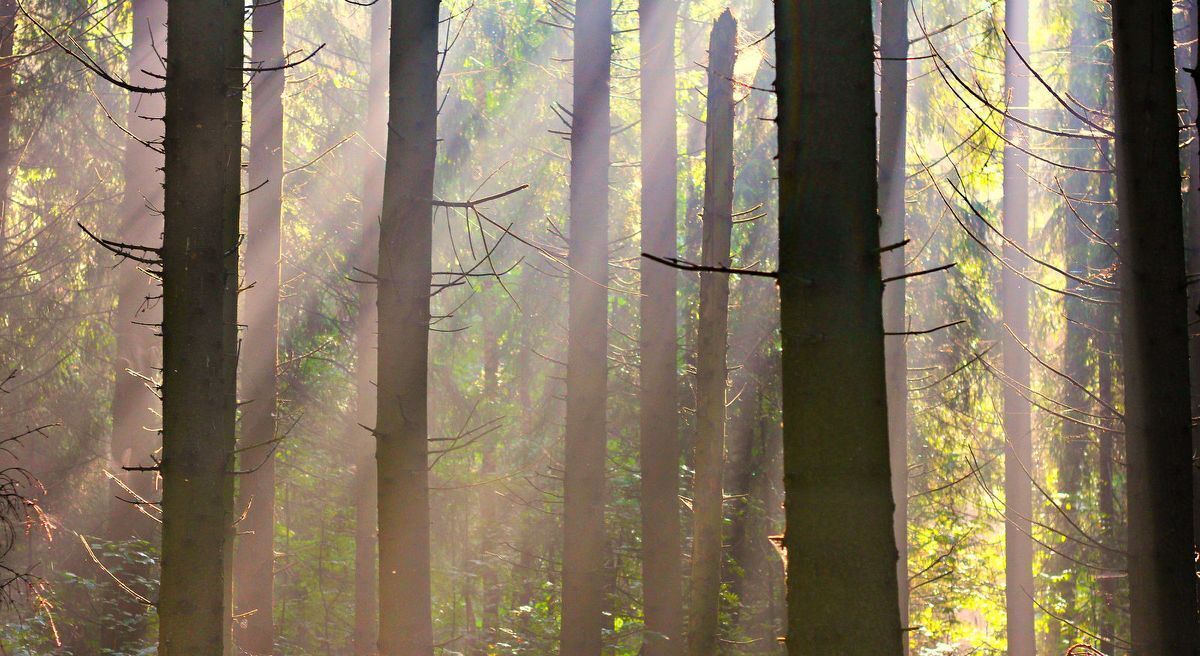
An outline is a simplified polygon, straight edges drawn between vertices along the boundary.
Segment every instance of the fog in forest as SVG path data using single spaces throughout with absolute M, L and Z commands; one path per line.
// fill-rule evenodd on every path
M 1200 192 L 1198 3 L 1184 0 L 0 0 L 0 654 L 219 656 L 739 656 L 1100 656 L 1200 654 L 1200 486 L 1194 465 L 1200 412 Z

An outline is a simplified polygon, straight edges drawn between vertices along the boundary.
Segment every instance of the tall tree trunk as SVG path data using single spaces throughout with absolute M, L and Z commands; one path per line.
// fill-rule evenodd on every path
M 606 468 L 608 219 L 610 147 L 610 79 L 612 19 L 611 0 L 577 0 L 574 36 L 573 117 L 571 135 L 570 192 L 568 366 L 566 386 L 565 469 L 563 522 L 564 538 L 560 651 L 562 656 L 599 656 L 602 644 L 602 615 L 604 608 L 606 541 L 604 517 Z
M 1198 648 L 1194 586 L 1191 441 L 1186 296 L 1176 108 L 1171 8 L 1170 4 L 1114 0 L 1112 7 L 1117 129 L 1116 148 L 1121 269 L 1121 330 L 1124 354 L 1129 512 L 1129 578 L 1131 594 L 1131 640 L 1136 654 L 1193 654 Z
M 673 270 L 642 257 L 641 263 L 640 402 L 640 428 L 642 563 L 645 626 L 642 656 L 677 656 L 682 650 L 682 564 L 679 495 L 680 457 L 677 352 L 677 273 Z M 659 255 L 673 255 L 677 248 L 677 146 L 675 52 L 676 0 L 641 0 L 639 37 L 641 49 L 641 212 L 642 251 Z
M 0 90 L 0 247 L 4 244 L 7 238 L 8 203 L 16 151 L 12 135 L 14 104 L 16 94 L 14 68 L 18 60 L 12 58 L 17 27 L 17 17 L 18 9 L 17 0 L 0 0 L 0 59 Z
M 723 475 L 725 452 L 729 274 L 710 272 L 700 274 L 700 300 L 697 351 L 696 398 L 697 428 L 693 493 L 693 543 L 688 645 L 689 656 L 708 656 L 717 653 L 721 579 L 723 508 Z M 737 23 L 727 9 L 714 23 L 709 45 L 706 134 L 706 161 L 702 251 L 703 265 L 729 268 L 734 175 L 733 156 L 734 101 L 733 84 Z
M 378 291 L 378 405 L 375 429 L 378 475 L 379 569 L 379 653 L 383 656 L 432 655 L 432 635 L 428 469 L 428 352 L 432 247 L 432 207 L 436 154 L 439 0 L 410 0 L 392 3 L 389 122 L 379 254 Z
M 887 278 L 894 278 L 904 273 L 906 248 L 897 245 L 905 238 L 906 139 L 909 41 L 907 20 L 909 4 L 908 0 L 882 0 L 880 12 L 880 45 L 881 65 L 879 128 L 879 209 L 881 218 L 880 241 L 882 247 L 891 248 L 881 255 L 882 275 Z M 907 438 L 908 374 L 906 336 L 894 335 L 885 339 L 885 349 L 892 486 L 895 505 L 894 530 L 898 553 L 897 576 L 902 627 L 908 624 L 908 594 L 907 499 L 908 495 Z M 883 300 L 884 326 L 888 332 L 901 333 L 906 331 L 906 284 L 902 278 L 885 285 Z M 908 640 L 906 631 L 903 635 L 906 652 Z
M 1029 345 L 1029 291 L 1025 281 L 1011 269 L 1005 268 L 1002 274 L 1001 310 L 1006 329 L 1002 331 L 1004 370 L 1010 381 L 1003 391 L 1003 431 L 1005 439 L 1005 596 L 1009 656 L 1035 656 L 1032 520 L 1033 511 L 1031 475 L 1033 468 L 1031 405 L 1020 390 L 1030 387 L 1030 357 L 1021 344 Z M 1006 138 L 1022 147 L 1006 145 L 1003 152 L 1003 229 L 1010 242 L 1005 243 L 1003 253 L 1006 260 L 1020 268 L 1023 256 L 1017 249 L 1028 242 L 1028 157 L 1021 149 L 1029 143 L 1018 121 L 1028 121 L 1029 75 L 1012 49 L 1016 46 L 1028 58 L 1028 0 L 1006 0 L 1005 28 L 1012 45 L 1007 46 L 1005 58 L 1005 87 L 1008 100 L 1008 115 L 1004 127 Z
M 232 526 L 236 393 L 238 256 L 243 66 L 243 2 L 230 0 L 206 0 L 170 5 L 167 34 L 173 55 L 169 61 L 166 86 L 166 137 L 163 266 L 163 455 L 161 464 L 163 525 L 158 653 L 164 656 L 220 655 L 230 648 Z
M 893 655 L 903 653 L 896 576 L 897 554 L 892 526 L 894 509 L 890 472 L 877 200 L 871 0 L 826 2 L 776 1 L 780 206 L 780 284 L 783 352 L 783 407 L 788 573 L 788 652 L 794 656 L 841 653 Z
M 377 411 L 375 382 L 377 374 L 377 290 L 375 284 L 365 283 L 358 287 L 358 310 L 356 324 L 356 420 L 350 428 L 351 443 L 349 448 L 355 463 L 354 493 L 355 505 L 355 605 L 353 637 L 355 656 L 374 656 L 378 634 L 377 477 L 372 436 L 365 427 L 374 425 Z M 368 104 L 364 137 L 364 174 L 360 244 L 356 259 L 360 270 L 374 273 L 378 270 L 379 230 L 383 196 L 384 154 L 387 148 L 386 122 L 389 60 L 388 55 L 391 0 L 378 0 L 371 8 L 369 58 Z
M 248 221 L 245 277 L 253 287 L 247 295 L 244 344 L 242 397 L 250 402 L 242 410 L 241 427 L 240 469 L 247 472 L 239 481 L 239 507 L 245 514 L 238 526 L 240 535 L 234 561 L 235 613 L 245 618 L 236 625 L 235 639 L 240 649 L 250 655 L 272 655 L 274 643 L 273 600 L 275 473 L 279 315 L 283 157 L 284 23 L 285 1 L 257 4 L 252 15 L 251 67 L 264 69 L 251 75 L 251 129 L 248 171 L 251 184 L 257 187 L 248 197 Z
M 117 305 L 114 323 L 116 351 L 112 405 L 112 433 L 110 443 L 110 469 L 123 485 L 113 485 L 109 506 L 107 537 L 114 541 L 136 538 L 149 540 L 157 537 L 158 525 L 136 503 L 157 501 L 154 471 L 130 471 L 125 468 L 148 465 L 157 446 L 158 399 L 146 381 L 160 365 L 157 344 L 152 331 L 142 324 L 157 323 L 159 314 L 146 299 L 156 294 L 155 281 L 140 268 L 128 263 L 117 272 Z M 123 164 L 124 192 L 121 207 L 121 240 L 154 247 L 160 239 L 161 227 L 150 207 L 162 207 L 161 155 L 148 144 L 162 141 L 162 125 L 155 119 L 164 113 L 162 94 L 131 94 L 126 122 L 128 131 L 138 138 L 127 143 Z M 127 80 L 143 87 L 158 86 L 154 78 L 145 71 L 161 71 L 155 46 L 161 49 L 165 34 L 166 0 L 135 0 L 132 4 L 132 45 L 129 54 Z M 101 644 L 112 651 L 125 651 L 145 628 L 140 622 L 132 626 L 127 622 L 106 622 L 101 628 Z M 10 64 L 0 69 L 0 126 L 10 125 L 12 112 L 12 72 Z M 0 27 L 0 60 L 12 56 L 12 21 L 0 15 L 0 22 L 7 22 L 7 29 Z M 118 605 L 128 617 L 141 612 L 140 602 L 117 588 Z M 9 164 L 6 156 L 0 170 L 7 171 Z M 8 129 L 0 127 L 0 134 L 7 135 Z
M 1185 263 L 1188 271 L 1194 272 L 1200 269 L 1200 137 L 1200 99 L 1197 88 L 1200 72 L 1194 68 L 1200 64 L 1200 48 L 1196 42 L 1200 32 L 1200 11 L 1195 0 L 1187 0 L 1181 4 L 1185 10 L 1182 17 L 1183 30 L 1176 38 L 1177 81 L 1185 111 L 1183 118 L 1188 129 L 1183 132 L 1184 138 L 1191 137 L 1193 142 L 1187 147 L 1184 154 L 1186 185 L 1184 208 L 1186 230 Z M 1200 416 L 1200 332 L 1191 326 L 1200 316 L 1200 285 L 1193 283 L 1188 286 L 1189 360 L 1192 418 Z M 1193 471 L 1193 543 L 1200 546 L 1200 475 Z M 1192 422 L 1193 453 L 1200 453 L 1200 423 Z M 1196 586 L 1197 601 L 1200 605 L 1200 577 Z

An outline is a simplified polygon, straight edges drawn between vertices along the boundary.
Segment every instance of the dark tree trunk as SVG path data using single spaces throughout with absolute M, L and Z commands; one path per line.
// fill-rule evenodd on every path
M 1171 8 L 1170 4 L 1115 0 L 1112 4 L 1117 133 L 1116 144 L 1121 271 L 1121 327 L 1125 380 L 1129 513 L 1129 578 L 1131 594 L 1131 640 L 1136 654 L 1193 654 L 1198 650 L 1193 556 L 1192 461 L 1189 390 L 1186 295 L 1175 89 Z
M 1200 48 L 1196 42 L 1200 32 L 1200 12 L 1194 0 L 1183 1 L 1182 31 L 1176 37 L 1177 84 L 1181 92 L 1183 107 L 1187 110 L 1182 116 L 1188 129 L 1184 130 L 1181 136 L 1193 140 L 1184 152 L 1186 191 L 1184 199 L 1184 212 L 1186 228 L 1185 262 L 1188 271 L 1194 272 L 1200 268 L 1200 139 L 1196 138 L 1200 121 L 1200 99 L 1198 95 L 1197 82 L 1200 71 L 1193 69 L 1200 65 Z M 1200 285 L 1193 283 L 1188 286 L 1189 360 L 1189 373 L 1191 388 L 1191 417 L 1200 417 L 1200 331 L 1193 325 L 1200 316 Z M 1193 543 L 1200 546 L 1200 475 L 1193 471 Z M 1200 453 L 1200 423 L 1193 421 L 1193 453 Z M 1196 586 L 1197 601 L 1200 605 L 1200 577 Z
M 230 0 L 207 0 L 170 5 L 167 33 L 172 53 L 167 69 L 163 266 L 163 453 L 161 466 L 163 525 L 158 653 L 164 656 L 220 655 L 230 648 L 231 589 L 236 391 L 238 256 L 243 66 L 243 3 Z
M 355 656 L 374 656 L 378 633 L 377 477 L 372 436 L 363 426 L 373 426 L 376 419 L 377 331 L 376 284 L 359 284 L 355 342 L 356 352 L 356 409 L 349 431 L 351 442 L 349 448 L 355 467 L 353 490 L 355 502 L 355 603 L 353 636 Z M 368 106 L 364 136 L 364 178 L 362 196 L 361 236 L 356 260 L 359 270 L 374 273 L 378 270 L 379 231 L 383 192 L 384 154 L 387 148 L 386 118 L 387 114 L 388 53 L 391 0 L 378 0 L 371 8 L 369 58 Z
M 428 469 L 428 351 L 432 249 L 432 205 L 436 154 L 439 0 L 411 0 L 392 4 L 389 121 L 379 255 L 378 290 L 378 405 L 375 429 L 378 470 L 379 568 L 379 653 L 384 656 L 432 655 L 432 635 Z
M 1021 344 L 1029 345 L 1029 291 L 1026 282 L 1010 268 L 1002 272 L 1001 299 L 1004 371 L 1010 380 L 1003 392 L 1003 431 L 1005 438 L 1005 599 L 1009 656 L 1035 656 L 1032 521 L 1033 510 L 1031 474 L 1033 467 L 1031 404 L 1021 393 L 1030 386 L 1030 357 Z M 1003 229 L 1008 239 L 1022 247 L 1028 242 L 1028 180 L 1029 158 L 1021 149 L 1006 144 L 1003 154 Z M 1006 138 L 1023 146 L 1026 142 L 1019 121 L 1028 121 L 1029 75 L 1009 45 L 1005 57 L 1005 86 L 1010 118 L 1004 122 Z M 1028 0 L 1006 0 L 1005 28 L 1012 43 L 1028 58 Z M 1006 242 L 1003 251 L 1004 258 L 1019 268 L 1023 257 L 1013 244 Z
M 697 348 L 696 399 L 697 429 L 693 494 L 693 551 L 688 633 L 688 652 L 690 656 L 709 656 L 717 652 L 721 581 L 723 506 L 723 476 L 725 453 L 729 278 L 725 273 L 701 273 L 700 278 L 700 302 Z M 714 23 L 710 41 L 708 67 L 705 189 L 702 250 L 703 265 L 729 268 L 734 175 L 733 154 L 734 103 L 733 84 L 737 23 L 727 9 Z
M 640 427 L 642 562 L 645 627 L 642 656 L 676 656 L 682 652 L 682 566 L 679 495 L 680 459 L 677 353 L 677 273 L 673 270 L 644 258 L 641 262 L 640 403 Z M 641 0 L 640 8 L 642 155 L 641 219 L 642 251 L 659 255 L 673 255 L 677 248 L 677 149 L 675 52 L 676 0 Z
M 248 197 L 245 278 L 253 286 L 247 293 L 242 372 L 242 398 L 250 402 L 242 407 L 239 468 L 247 473 L 240 479 L 238 508 L 243 512 L 234 564 L 235 612 L 245 618 L 236 625 L 235 640 L 239 648 L 249 654 L 268 655 L 274 652 L 273 598 L 276 422 L 280 276 L 283 157 L 284 25 L 285 1 L 258 4 L 252 15 L 251 67 L 265 69 L 251 75 L 251 128 L 249 158 L 249 181 L 255 189 Z
M 570 174 L 569 298 L 567 395 L 566 399 L 564 533 L 562 612 L 560 651 L 562 656 L 599 656 L 601 649 L 602 614 L 604 610 L 606 540 L 604 518 L 605 502 L 606 454 L 608 223 L 608 179 L 610 152 L 610 78 L 612 18 L 610 0 L 578 0 L 574 34 L 574 87 Z
M 788 574 L 788 652 L 794 656 L 841 653 L 895 655 L 902 653 L 890 471 L 879 240 L 871 0 L 849 0 L 819 3 L 796 0 L 776 1 L 776 27 L 780 200 L 780 280 L 783 353 L 783 404 Z
M 881 255 L 881 268 L 884 278 L 894 278 L 904 273 L 906 248 L 895 246 L 905 239 L 906 139 L 909 40 L 907 20 L 909 8 L 908 0 L 882 0 L 880 12 L 880 41 L 881 69 L 879 127 L 879 208 L 881 219 L 880 246 L 892 248 Z M 908 624 L 908 594 L 907 499 L 908 495 L 907 440 L 908 375 L 906 336 L 894 335 L 885 339 L 885 349 L 892 486 L 895 505 L 894 530 L 898 553 L 897 576 L 902 627 Z M 900 333 L 907 331 L 905 279 L 886 284 L 883 299 L 885 331 Z M 903 635 L 906 652 L 908 639 L 906 631 Z
M 121 482 L 111 488 L 107 536 L 113 542 L 134 538 L 151 540 L 157 537 L 159 527 L 138 503 L 157 501 L 154 471 L 129 471 L 125 468 L 151 464 L 151 455 L 157 448 L 159 400 L 147 382 L 160 366 L 160 354 L 153 331 L 143 324 L 158 323 L 159 313 L 147 299 L 157 293 L 155 281 L 140 268 L 128 262 L 117 271 L 117 304 L 114 326 L 116 352 L 111 413 L 110 470 Z M 151 208 L 162 206 L 161 166 L 163 157 L 153 148 L 131 139 L 126 146 L 123 168 L 125 187 L 121 207 L 121 240 L 128 243 L 156 246 L 161 242 L 161 226 Z M 162 68 L 153 46 L 162 47 L 165 35 L 166 0 L 138 0 L 132 3 L 132 42 L 128 63 L 128 81 L 144 87 L 158 86 L 156 80 L 144 71 L 160 72 Z M 162 124 L 153 119 L 164 114 L 162 94 L 132 94 L 126 119 L 127 129 L 143 143 L 162 142 Z M 142 623 L 108 622 L 101 627 L 101 644 L 112 651 L 127 651 L 145 628 Z M 11 124 L 12 111 L 12 73 L 10 65 L 0 68 L 0 126 Z M 118 606 L 130 617 L 141 612 L 140 602 L 117 588 Z M 0 16 L 0 22 L 9 21 L 0 38 L 0 59 L 12 56 L 12 21 Z M 9 158 L 5 156 L 0 172 L 9 170 Z M 0 127 L 0 135 L 8 135 L 8 128 Z

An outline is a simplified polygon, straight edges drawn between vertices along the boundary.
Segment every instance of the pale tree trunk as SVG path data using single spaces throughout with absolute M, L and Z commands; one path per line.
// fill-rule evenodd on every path
M 366 427 L 373 426 L 376 420 L 377 324 L 377 286 L 368 280 L 359 285 L 355 343 L 357 363 L 355 373 L 356 397 L 355 419 L 349 429 L 351 443 L 349 447 L 355 466 L 353 489 L 355 504 L 355 602 L 353 638 L 355 656 L 373 656 L 378 634 L 377 477 L 372 436 Z M 370 24 L 368 102 L 364 139 L 364 178 L 362 196 L 361 234 L 356 266 L 362 271 L 375 273 L 378 267 L 379 230 L 383 193 L 384 154 L 387 148 L 386 117 L 387 113 L 388 53 L 391 0 L 378 0 L 371 8 Z
M 640 428 L 642 563 L 645 625 L 642 656 L 678 656 L 682 649 L 682 566 L 679 491 L 681 445 L 679 435 L 677 348 L 677 272 L 643 257 L 641 261 L 640 404 Z M 674 255 L 677 248 L 677 144 L 675 54 L 676 0 L 641 0 L 640 9 L 641 79 L 641 212 L 642 251 L 662 256 Z
M 439 0 L 411 0 L 392 4 L 387 156 L 379 244 L 378 299 L 378 403 L 375 430 L 378 477 L 379 566 L 379 652 L 381 656 L 429 656 L 433 653 L 430 556 L 430 521 L 428 475 L 428 354 L 432 244 L 432 206 L 436 154 Z
M 230 648 L 231 589 L 236 393 L 238 254 L 243 48 L 243 3 L 230 0 L 205 0 L 170 5 L 167 34 L 174 54 L 167 66 L 163 266 L 163 454 L 161 463 L 163 527 L 159 616 L 159 655 L 167 656 L 226 653 Z
M 126 468 L 149 465 L 157 444 L 159 402 L 148 382 L 161 363 L 154 332 L 146 325 L 159 322 L 158 306 L 147 299 L 158 294 L 155 281 L 140 268 L 128 262 L 117 271 L 117 304 L 114 326 L 116 352 L 111 412 L 110 471 L 124 484 L 111 486 L 107 535 L 113 542 L 133 538 L 154 540 L 159 530 L 149 507 L 135 505 L 157 501 L 154 471 L 130 471 Z M 156 247 L 160 242 L 161 227 L 151 207 L 162 207 L 161 169 L 163 156 L 151 144 L 161 143 L 163 125 L 154 119 L 163 116 L 163 94 L 136 94 L 131 95 L 126 121 L 127 129 L 138 138 L 127 143 L 123 165 L 124 191 L 121 207 L 121 240 L 130 243 Z M 132 3 L 132 44 L 128 57 L 128 81 L 150 89 L 159 83 L 144 71 L 161 72 L 162 67 L 154 48 L 165 54 L 166 0 L 137 0 Z M 127 650 L 145 628 L 141 623 L 132 627 L 124 623 L 108 622 L 101 627 L 101 645 L 113 651 Z M 0 126 L 11 122 L 12 100 L 11 65 L 0 69 Z M 140 602 L 118 588 L 119 606 L 130 615 L 140 612 Z M 12 56 L 11 28 L 0 41 L 0 59 Z M 0 133 L 7 135 L 9 131 L 1 126 Z
M 788 652 L 794 656 L 836 654 L 898 655 L 902 653 L 890 471 L 877 196 L 871 0 L 827 2 L 776 1 L 777 92 L 779 105 L 780 261 L 784 451 L 787 529 L 784 541 L 788 559 Z
M 602 615 L 604 608 L 606 541 L 604 517 L 606 493 L 606 455 L 608 220 L 610 137 L 610 78 L 612 18 L 611 0 L 578 0 L 574 30 L 574 81 L 571 137 L 570 192 L 568 366 L 566 386 L 565 466 L 563 525 L 562 615 L 560 645 L 560 656 L 599 656 L 602 644 Z
M 880 11 L 880 42 L 879 181 L 880 243 L 886 250 L 881 256 L 881 267 L 884 278 L 894 278 L 904 273 L 906 249 L 899 245 L 905 238 L 906 210 L 905 199 L 906 179 L 906 139 L 909 41 L 907 20 L 909 8 L 909 0 L 882 0 Z M 908 382 L 906 335 L 891 335 L 885 341 L 885 348 L 892 486 L 895 505 L 894 530 L 898 554 L 897 575 L 902 626 L 908 625 L 908 590 L 907 499 L 908 495 L 907 436 Z M 907 332 L 905 279 L 899 279 L 885 285 L 883 300 L 884 326 L 888 332 L 901 333 Z M 908 640 L 906 631 L 903 635 L 906 652 Z
M 723 508 L 723 476 L 725 453 L 729 279 L 726 273 L 709 272 L 700 274 L 700 299 L 696 367 L 696 399 L 697 431 L 694 462 L 692 571 L 688 631 L 688 655 L 709 656 L 717 652 L 721 581 Z M 706 163 L 702 250 L 702 265 L 729 268 L 730 264 L 734 170 L 733 161 L 733 132 L 734 124 L 733 71 L 738 24 L 727 9 L 714 23 L 709 46 L 706 134 Z
M 1112 4 L 1117 137 L 1116 144 L 1121 276 L 1121 328 L 1125 385 L 1125 413 L 1129 522 L 1129 577 L 1131 596 L 1131 637 L 1134 654 L 1193 654 L 1198 650 L 1193 550 L 1192 467 L 1185 276 L 1174 70 L 1171 4 L 1115 0 Z
M 239 481 L 239 508 L 245 515 L 238 525 L 239 537 L 234 561 L 235 611 L 242 619 L 235 626 L 235 640 L 239 649 L 251 656 L 270 655 L 274 649 L 273 600 L 275 478 L 275 460 L 277 429 L 277 391 L 283 159 L 284 24 L 285 0 L 258 4 L 252 13 L 251 67 L 264 69 L 251 75 L 251 128 L 249 158 L 249 181 L 255 189 L 248 197 L 245 280 L 254 286 L 246 292 L 242 398 L 249 402 L 241 410 L 240 469 L 246 472 Z
M 3 246 L 7 238 L 8 204 L 11 182 L 14 172 L 16 150 L 12 134 L 14 105 L 16 92 L 14 69 L 17 60 L 13 59 L 18 7 L 17 0 L 0 0 L 0 57 L 4 58 L 0 62 L 0 246 Z
M 1005 599 L 1009 656 L 1033 656 L 1035 652 L 1032 520 L 1033 511 L 1031 475 L 1033 471 L 1032 428 L 1032 405 L 1022 394 L 1030 385 L 1030 359 L 1022 344 L 1029 345 L 1029 290 L 1025 280 L 1008 267 L 1002 272 L 1001 301 L 1004 370 L 1008 380 L 1003 393 L 1003 432 L 1005 440 Z M 1017 247 L 1024 247 L 1028 241 L 1029 156 L 1020 149 L 1028 147 L 1028 139 L 1018 121 L 1027 121 L 1029 116 L 1029 74 L 1013 51 L 1014 45 L 1026 59 L 1029 55 L 1028 26 L 1028 0 L 1006 0 L 1005 28 L 1012 45 L 1007 46 L 1005 60 L 1005 86 L 1010 118 L 1004 121 L 1005 138 L 1020 146 L 1006 145 L 1003 152 L 1003 229 L 1010 242 L 1005 243 L 1002 256 L 1015 267 L 1023 268 L 1024 260 Z

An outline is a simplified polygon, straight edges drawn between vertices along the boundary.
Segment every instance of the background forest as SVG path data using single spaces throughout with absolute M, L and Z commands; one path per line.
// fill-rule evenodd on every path
M 421 545 L 389 530 L 427 532 L 432 654 L 683 654 L 780 654 L 788 621 L 783 558 L 771 537 L 784 534 L 784 391 L 780 333 L 776 8 L 766 0 L 614 0 L 610 28 L 585 23 L 597 0 L 442 0 L 393 9 L 386 0 L 276 0 L 245 9 L 243 69 L 241 116 L 238 328 L 237 487 L 226 525 L 191 522 L 185 536 L 236 534 L 235 556 L 176 574 L 232 586 L 235 653 L 373 655 L 377 632 L 414 635 L 398 607 L 420 587 L 376 595 L 375 513 L 383 562 L 410 566 Z M 1112 7 L 1096 0 L 886 0 L 874 9 L 880 193 L 892 452 L 906 648 L 914 655 L 1132 654 L 1123 366 L 1117 316 Z M 0 438 L 0 504 L 12 528 L 0 541 L 5 598 L 2 654 L 156 654 L 171 574 L 162 570 L 163 538 L 161 410 L 164 308 L 194 306 L 174 335 L 214 317 L 198 298 L 158 285 L 171 262 L 160 213 L 208 203 L 171 194 L 172 151 L 187 130 L 162 136 L 161 116 L 189 103 L 149 92 L 165 80 L 167 0 L 0 0 Z M 432 208 L 427 379 L 405 347 L 427 331 L 383 333 L 415 308 L 389 304 L 388 276 L 412 266 L 421 237 L 397 233 L 378 217 L 416 212 L 420 168 L 405 159 L 384 174 L 400 135 L 433 128 L 419 112 L 437 106 Z M 1180 0 L 1174 6 L 1183 197 L 1191 250 L 1200 246 L 1195 85 L 1183 69 L 1195 62 L 1197 4 Z M 377 509 L 373 429 L 422 430 L 402 408 L 427 407 L 427 453 L 398 452 L 396 463 L 428 456 L 428 489 L 380 473 Z M 412 69 L 388 42 L 398 14 L 426 27 L 433 6 L 438 44 Z M 564 519 L 572 466 L 601 481 L 587 507 Z M 564 585 L 564 569 L 590 554 L 603 567 L 585 574 L 600 593 L 585 600 Z M 211 158 L 186 168 L 196 189 L 221 187 Z M 227 53 L 214 45 L 220 26 L 198 31 L 179 52 Z M 612 38 L 611 61 L 584 61 L 581 40 Z M 599 379 L 573 380 L 566 365 L 600 353 Z M 612 96 L 588 97 L 582 74 L 608 75 Z M 820 403 L 855 413 L 856 399 L 832 396 Z M 579 643 L 596 621 L 603 652 Z M 599 435 L 590 458 L 571 434 Z M 379 654 L 431 653 L 395 643 Z M 589 156 L 605 173 L 583 182 Z M 590 292 L 601 308 L 573 314 Z M 411 29 L 414 52 L 432 36 Z M 650 210 L 670 217 L 647 232 Z M 676 301 L 656 314 L 646 298 Z M 602 122 L 603 140 L 580 135 Z M 870 524 L 847 515 L 846 531 Z

